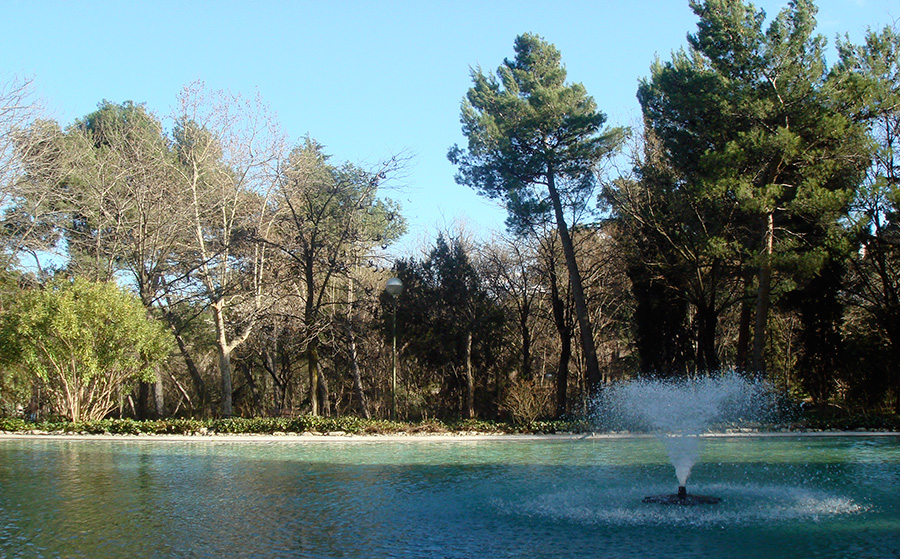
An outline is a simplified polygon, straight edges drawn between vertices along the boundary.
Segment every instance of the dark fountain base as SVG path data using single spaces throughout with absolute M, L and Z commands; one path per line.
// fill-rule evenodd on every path
M 687 494 L 685 486 L 679 486 L 677 494 L 668 494 L 644 497 L 643 503 L 649 503 L 669 505 L 691 506 L 695 505 L 716 504 L 720 502 L 720 498 L 709 496 Z

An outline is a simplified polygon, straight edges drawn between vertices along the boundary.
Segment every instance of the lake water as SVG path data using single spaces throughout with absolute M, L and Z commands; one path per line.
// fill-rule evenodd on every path
M 645 495 L 674 492 L 676 481 L 662 444 L 654 438 L 594 438 L 582 440 L 387 441 L 305 442 L 301 439 L 230 441 L 0 439 L 0 558 L 126 558 L 334 558 L 563 558 L 741 557 L 900 558 L 900 436 L 709 438 L 688 482 L 688 491 L 722 497 L 720 505 L 681 507 L 641 503 Z

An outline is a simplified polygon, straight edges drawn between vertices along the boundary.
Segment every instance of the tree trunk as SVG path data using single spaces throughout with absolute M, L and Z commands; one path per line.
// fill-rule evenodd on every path
M 292 386 L 293 372 L 293 368 L 292 353 L 285 348 L 282 341 L 278 347 L 278 361 L 280 373 L 280 385 L 282 389 L 281 398 L 279 408 L 284 409 L 290 397 L 290 406 L 292 410 L 294 406 Z
M 198 396 L 201 411 L 205 414 L 209 399 L 205 383 L 199 370 L 191 355 L 186 343 L 180 333 L 176 333 L 173 325 L 173 333 L 180 352 L 184 360 Z
M 316 369 L 318 376 L 318 386 L 319 404 L 321 415 L 327 417 L 331 415 L 329 391 L 328 383 L 321 366 L 321 363 L 317 355 L 316 364 Z
M 242 371 L 246 380 L 251 393 L 251 399 L 253 403 L 253 410 L 254 415 L 261 416 L 263 411 L 261 392 L 260 388 L 253 376 L 252 368 L 248 363 L 244 362 L 240 368 Z
M 348 313 L 346 325 L 346 330 L 348 338 L 348 349 L 350 361 L 350 371 L 354 388 L 359 406 L 359 412 L 364 419 L 370 419 L 371 415 L 369 411 L 368 402 L 362 382 L 358 360 L 358 356 L 353 327 L 354 293 L 354 283 L 352 277 L 348 279 L 347 289 L 348 287 Z
M 206 415 L 209 398 L 205 383 L 199 370 L 190 353 L 190 351 L 177 325 L 177 321 L 173 313 L 169 310 L 166 310 L 164 315 L 176 341 L 180 352 L 187 368 L 198 397 L 198 403 L 201 409 L 202 414 Z M 167 296 L 166 299 L 168 309 L 173 307 L 172 299 Z
M 137 395 L 136 414 L 140 420 L 154 419 L 158 419 L 165 416 L 163 386 L 159 371 L 154 371 L 155 378 L 154 382 L 138 382 Z
M 474 377 L 472 363 L 472 349 L 473 335 L 471 330 L 467 333 L 465 354 L 466 388 L 466 404 L 464 412 L 464 417 L 470 419 L 475 418 L 474 399 Z
M 355 337 L 352 326 L 352 323 L 348 320 L 346 327 L 348 338 L 348 347 L 350 362 L 350 371 L 353 382 L 354 390 L 356 394 L 359 405 L 359 412 L 364 419 L 370 419 L 371 417 L 369 410 L 367 398 L 363 387 L 359 365 Z
M 230 357 L 233 347 L 228 342 L 224 314 L 222 307 L 221 301 L 218 302 L 212 306 L 216 331 L 216 341 L 221 379 L 221 389 L 222 393 L 221 412 L 223 418 L 232 417 L 233 413 L 232 401 L 233 381 L 233 372 Z
M 233 416 L 232 397 L 232 367 L 230 359 L 230 352 L 227 347 L 219 343 L 218 348 L 219 365 L 221 376 L 222 399 L 221 410 L 222 417 L 228 418 Z
M 564 417 L 568 411 L 568 401 L 567 397 L 569 370 L 569 364 L 571 360 L 572 352 L 572 333 L 570 327 L 566 326 L 559 332 L 561 345 L 557 370 L 557 408 L 556 413 L 559 418 Z
M 554 210 L 560 239 L 562 245 L 570 280 L 575 308 L 576 316 L 579 326 L 582 351 L 585 362 L 585 367 L 589 394 L 595 394 L 600 390 L 602 381 L 593 337 L 593 333 L 584 293 L 581 275 L 578 268 L 573 244 L 564 216 L 559 194 L 555 186 L 554 173 L 552 167 L 548 166 L 547 179 L 548 190 Z
M 532 359 L 531 355 L 532 339 L 531 332 L 528 323 L 528 313 L 526 309 L 520 315 L 519 324 L 522 341 L 522 367 L 521 372 L 523 380 L 532 378 Z
M 315 258 L 311 248 L 307 248 L 304 252 L 302 261 L 305 291 L 304 320 L 307 335 L 310 339 L 307 344 L 307 362 L 309 385 L 310 413 L 314 416 L 320 415 L 319 402 L 319 379 L 318 362 L 319 358 L 317 345 L 318 341 L 314 330 L 317 324 L 315 297 Z
M 319 415 L 318 396 L 319 396 L 318 381 L 319 377 L 318 370 L 318 354 L 316 344 L 314 340 L 309 342 L 307 350 L 307 361 L 309 381 L 310 385 L 309 388 L 310 406 L 311 404 L 310 414 L 315 416 Z
M 148 404 L 150 388 L 150 384 L 146 382 L 139 382 L 136 391 L 136 397 L 135 414 L 137 419 L 142 420 L 150 419 L 148 409 L 149 408 Z
M 900 319 L 897 318 L 896 306 L 891 305 L 893 311 L 886 316 L 883 315 L 879 321 L 887 336 L 889 343 L 889 354 L 892 358 L 894 364 L 900 363 Z M 900 373 L 896 366 L 892 368 L 889 379 L 889 386 L 893 389 L 894 395 L 894 413 L 900 415 Z
M 166 416 L 165 399 L 163 379 L 160 372 L 157 368 L 155 371 L 154 369 L 155 381 L 152 386 L 153 390 L 154 409 L 156 418 L 162 418 Z
M 568 378 L 569 364 L 571 357 L 571 341 L 572 333 L 565 316 L 565 304 L 560 296 L 557 276 L 553 262 L 549 260 L 549 274 L 551 289 L 551 299 L 554 321 L 560 341 L 560 351 L 556 379 L 557 396 L 556 401 L 556 417 L 563 417 L 568 411 L 567 395 L 568 391 Z
M 278 414 L 284 413 L 287 392 L 286 387 L 286 376 L 279 375 L 277 366 L 275 353 L 277 350 L 277 340 L 276 343 L 276 349 L 265 348 L 262 352 L 262 357 L 263 365 L 269 375 L 273 385 L 272 405 Z
M 720 365 L 716 345 L 716 334 L 718 319 L 713 303 L 708 305 L 703 305 L 697 308 L 698 336 L 697 340 L 698 350 L 697 362 L 699 370 L 710 372 L 718 371 Z
M 738 336 L 736 352 L 736 366 L 738 371 L 742 373 L 748 371 L 749 361 L 750 333 L 750 325 L 752 314 L 752 309 L 749 298 L 745 295 L 742 299 L 739 319 L 738 332 Z M 747 293 L 752 279 L 752 274 L 746 274 L 744 280 L 744 292 Z
M 766 224 L 763 236 L 763 255 L 758 274 L 758 285 L 753 347 L 753 372 L 760 377 L 764 377 L 766 372 L 765 355 L 765 348 L 768 316 L 771 294 L 771 270 L 774 239 L 774 210 L 770 210 L 766 215 Z

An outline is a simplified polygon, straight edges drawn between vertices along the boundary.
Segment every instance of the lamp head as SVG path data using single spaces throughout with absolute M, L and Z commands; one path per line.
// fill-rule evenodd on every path
M 393 277 L 388 279 L 385 286 L 385 290 L 390 296 L 397 297 L 401 293 L 403 289 L 403 283 L 399 278 Z

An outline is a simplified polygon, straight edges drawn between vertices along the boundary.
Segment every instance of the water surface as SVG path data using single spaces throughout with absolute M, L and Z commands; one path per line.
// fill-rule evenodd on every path
M 0 439 L 0 557 L 118 558 L 249 557 L 355 558 L 772 557 L 867 558 L 900 557 L 900 437 L 845 437 L 704 438 L 701 458 L 688 481 L 689 491 L 722 497 L 720 505 L 686 508 L 641 503 L 645 495 L 674 492 L 676 481 L 662 444 L 654 438 L 558 440 L 380 442 L 220 441 Z

